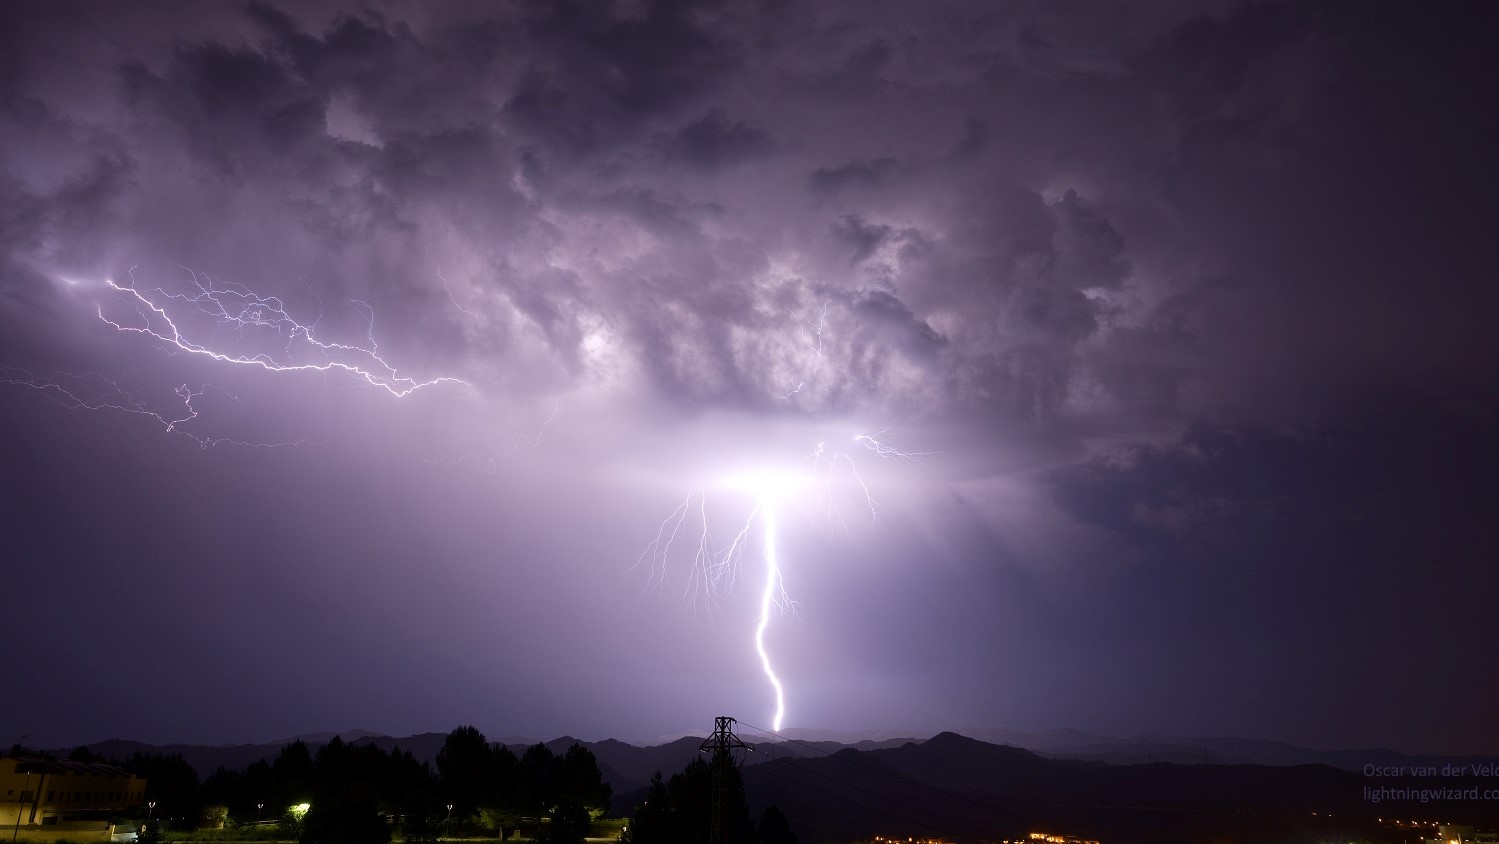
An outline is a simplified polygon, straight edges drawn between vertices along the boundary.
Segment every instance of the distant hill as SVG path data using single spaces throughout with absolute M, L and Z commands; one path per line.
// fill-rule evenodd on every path
M 1363 788 L 1369 781 L 1360 774 L 1323 765 L 1298 766 L 1169 764 L 1113 765 L 1089 761 L 1051 759 L 1020 748 L 989 744 L 950 732 L 924 742 L 871 751 L 844 750 L 830 756 L 806 759 L 784 758 L 743 770 L 753 810 L 776 804 L 808 839 L 890 837 L 1019 838 L 1038 830 L 1096 838 L 1108 844 L 1349 840 L 1401 840 L 1376 821 L 1395 807 L 1365 802 Z M 1443 815 L 1482 826 L 1499 823 L 1499 806 L 1481 801 L 1442 804 Z M 1400 782 L 1401 786 L 1452 787 L 1457 783 L 1433 779 L 1425 782 Z M 1436 807 L 1408 804 L 1400 807 L 1429 818 Z
M 175 744 L 153 745 L 132 741 L 112 739 L 86 745 L 87 749 L 96 754 L 112 759 L 122 759 L 138 752 L 146 754 L 180 755 L 199 772 L 200 777 L 208 775 L 218 768 L 241 769 L 260 760 L 274 757 L 284 744 L 253 744 L 214 746 Z M 70 752 L 71 748 L 52 750 L 60 757 Z
M 1033 732 L 993 728 L 957 729 L 959 734 L 993 744 L 1006 744 L 1027 749 L 1051 758 L 1101 761 L 1117 764 L 1172 762 L 1179 764 L 1253 764 L 1278 766 L 1320 764 L 1358 772 L 1364 765 L 1399 766 L 1458 764 L 1492 761 L 1494 757 L 1468 756 L 1463 757 L 1405 753 L 1389 749 L 1314 750 L 1276 741 L 1238 738 L 1212 738 L 1145 735 L 1129 738 L 1114 738 L 1065 729 Z
M 1357 772 L 1365 765 L 1397 766 L 1493 763 L 1496 757 L 1467 756 L 1459 757 L 1404 753 L 1388 749 L 1314 750 L 1274 741 L 1234 738 L 1203 738 L 1145 735 L 1129 738 L 1114 738 L 1065 729 L 1031 732 L 999 728 L 967 728 L 955 733 L 990 744 L 1021 748 L 1049 758 L 1126 765 L 1156 763 L 1229 765 L 1248 764 L 1279 766 L 1320 764 Z M 273 742 L 216 746 L 175 744 L 153 745 L 117 739 L 88 744 L 89 750 L 114 759 L 138 752 L 180 754 L 203 776 L 220 767 L 239 769 L 261 759 L 271 759 L 287 744 L 299 739 L 315 749 L 336 736 L 349 743 L 372 744 L 386 750 L 397 746 L 424 761 L 433 761 L 447 733 L 426 733 L 397 738 L 366 730 L 311 733 Z M 643 785 L 657 769 L 668 774 L 679 769 L 696 754 L 702 735 L 684 735 L 645 747 L 612 739 L 580 743 L 592 750 L 602 766 L 614 769 L 618 778 L 607 777 L 618 793 Z M 818 730 L 793 730 L 785 734 L 796 741 L 761 743 L 785 755 L 815 755 L 849 748 L 864 751 L 899 747 L 928 737 L 907 731 L 848 733 Z M 533 737 L 492 735 L 489 740 L 500 742 L 518 752 L 539 741 Z M 576 739 L 561 737 L 545 743 L 555 752 L 564 752 Z M 745 730 L 746 741 L 755 739 L 753 731 Z M 63 756 L 71 748 L 54 751 Z
M 221 767 L 234 770 L 242 769 L 257 761 L 274 759 L 284 746 L 295 741 L 303 741 L 314 751 L 335 737 L 355 745 L 371 744 L 387 751 L 396 748 L 410 752 L 420 761 L 433 762 L 446 739 L 446 733 L 427 733 L 398 738 L 361 731 L 350 733 L 311 733 L 273 743 L 217 746 L 189 745 L 150 745 L 132 741 L 110 740 L 87 745 L 90 751 L 109 758 L 124 758 L 136 753 L 180 754 L 203 778 Z M 565 736 L 544 743 L 555 754 L 564 753 L 574 743 L 582 744 L 595 754 L 605 781 L 619 794 L 645 787 L 657 771 L 667 776 L 679 771 L 700 754 L 701 737 L 683 737 L 667 744 L 641 747 L 610 739 L 598 742 L 587 742 Z M 803 747 L 793 743 L 759 743 L 747 761 L 754 764 L 779 756 L 809 756 L 841 750 L 843 745 L 823 742 Z M 504 744 L 518 755 L 537 741 L 516 737 L 501 737 L 493 740 Z M 878 743 L 862 742 L 859 747 L 871 750 Z M 66 755 L 69 749 L 58 749 L 56 755 Z
M 1419 805 L 1366 802 L 1363 789 L 1370 785 L 1453 788 L 1481 784 L 1448 779 L 1375 781 L 1361 775 L 1363 764 L 1444 764 L 1455 760 L 1382 751 L 1311 751 L 1276 742 L 1158 737 L 1113 739 L 1069 731 L 1029 734 L 997 730 L 1004 738 L 1046 746 L 1047 754 L 948 732 L 924 740 L 864 739 L 849 745 L 827 740 L 753 743 L 743 757 L 745 787 L 754 812 L 778 805 L 806 841 L 873 837 L 1014 838 L 1039 830 L 1079 835 L 1117 844 L 1134 842 L 1388 840 L 1374 819 L 1398 811 L 1429 819 L 1438 808 L 1444 821 L 1499 826 L 1499 802 L 1474 800 Z M 702 738 L 690 735 L 646 748 L 611 739 L 585 743 L 566 736 L 545 743 L 558 754 L 576 742 L 591 749 L 614 792 L 614 813 L 630 814 L 656 771 L 668 777 L 701 755 Z M 116 759 L 136 752 L 180 754 L 204 776 L 220 766 L 238 768 L 277 755 L 284 743 L 211 747 L 188 745 L 155 746 L 116 740 L 89 745 L 91 751 Z M 421 760 L 434 760 L 447 734 L 427 733 L 401 738 L 358 731 L 336 735 L 350 743 L 408 750 Z M 333 733 L 295 737 L 315 748 L 333 739 Z M 520 754 L 534 741 L 506 737 L 498 739 Z M 1303 763 L 1306 759 L 1333 759 L 1343 764 Z M 1499 762 L 1472 757 L 1455 763 Z

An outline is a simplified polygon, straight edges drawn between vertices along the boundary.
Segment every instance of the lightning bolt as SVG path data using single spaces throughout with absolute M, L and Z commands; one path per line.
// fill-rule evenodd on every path
M 94 310 L 99 319 L 120 333 L 146 335 L 169 354 L 187 354 L 230 368 L 238 367 L 269 373 L 333 373 L 400 399 L 442 384 L 467 385 L 466 381 L 449 375 L 421 380 L 404 374 L 382 354 L 376 335 L 376 311 L 366 300 L 349 300 L 364 320 L 363 342 L 356 344 L 328 340 L 319 330 L 323 317 L 321 297 L 309 290 L 318 303 L 318 315 L 310 324 L 294 317 L 280 297 L 260 295 L 240 284 L 222 282 L 183 266 L 189 278 L 187 293 L 140 286 L 132 266 L 128 283 L 104 282 L 111 306 L 96 300 Z M 860 456 L 911 466 L 938 452 L 909 452 L 893 444 L 888 426 L 871 434 L 856 434 L 834 446 L 819 441 L 807 457 L 814 469 L 810 475 L 753 477 L 737 484 L 755 495 L 755 504 L 725 549 L 718 550 L 711 539 L 707 485 L 694 486 L 662 522 L 632 568 L 649 563 L 648 593 L 668 583 L 673 546 L 693 534 L 690 570 L 683 601 L 695 608 L 700 600 L 711 608 L 720 595 L 736 587 L 758 518 L 765 570 L 753 640 L 762 668 L 775 696 L 774 729 L 780 730 L 785 716 L 785 686 L 775 671 L 765 640 L 773 609 L 794 614 L 797 604 L 787 595 L 778 533 L 780 516 L 797 498 L 791 487 L 810 481 L 821 487 L 812 511 L 825 510 L 830 529 L 840 525 L 848 531 L 834 487 L 845 469 L 874 525 L 880 524 L 882 509 L 861 471 Z M 213 384 L 181 385 L 174 390 L 179 403 L 168 409 L 153 409 L 100 373 L 43 377 L 15 367 L 0 366 L 0 382 L 39 390 L 70 408 L 113 411 L 149 417 L 169 433 L 187 435 L 203 447 L 225 443 L 265 447 L 316 442 L 252 443 L 205 435 L 185 428 L 201 418 L 200 400 L 212 392 L 236 402 L 240 399 Z M 557 404 L 532 436 L 521 435 L 509 447 L 484 457 L 477 453 L 425 461 L 431 465 L 471 461 L 493 472 L 500 457 L 524 447 L 538 448 L 561 403 Z M 808 321 L 793 316 L 814 368 L 822 366 L 830 299 Z M 455 299 L 446 279 L 438 273 L 450 301 L 460 312 L 478 318 Z M 809 382 L 797 379 L 782 399 L 803 393 Z
M 760 523 L 765 570 L 752 642 L 774 696 L 773 728 L 779 730 L 785 718 L 785 686 L 775 670 L 765 639 L 774 609 L 794 614 L 798 605 L 787 594 L 778 537 L 779 515 L 798 499 L 795 487 L 813 488 L 811 513 L 825 513 L 831 530 L 849 531 L 837 491 L 844 476 L 869 514 L 870 524 L 880 526 L 883 509 L 861 469 L 861 459 L 871 458 L 907 466 L 920 466 L 923 458 L 940 453 L 933 451 L 910 451 L 896 445 L 891 435 L 895 427 L 888 425 L 870 434 L 860 433 L 817 442 L 804 461 L 812 464 L 810 473 L 754 475 L 729 479 L 729 485 L 752 492 L 756 503 L 725 550 L 716 551 L 710 535 L 706 485 L 690 487 L 683 499 L 658 526 L 655 534 L 631 568 L 650 564 L 646 593 L 654 592 L 670 581 L 670 560 L 675 545 L 685 544 L 684 534 L 697 533 L 682 601 L 695 609 L 702 602 L 711 608 L 722 593 L 735 587 L 757 518 Z M 792 316 L 800 330 L 801 345 L 812 353 L 814 367 L 822 362 L 830 299 L 808 321 Z M 809 386 L 807 381 L 792 381 L 791 390 L 780 397 L 787 400 Z
M 827 316 L 832 300 L 828 299 L 824 301 L 817 313 L 815 321 L 811 321 L 811 326 L 799 317 L 793 316 L 802 332 L 805 345 L 814 352 L 815 356 L 820 357 L 822 353 L 823 335 L 827 322 Z
M 444 290 L 451 304 L 458 310 L 473 319 L 477 320 L 481 318 L 480 314 L 465 307 L 457 301 L 453 295 L 448 282 L 439 270 L 436 274 L 443 285 Z
M 766 579 L 760 602 L 760 615 L 757 621 L 755 637 L 756 648 L 761 660 L 762 668 L 774 690 L 776 706 L 772 722 L 774 730 L 779 731 L 784 717 L 785 704 L 783 687 L 773 668 L 764 643 L 764 635 L 769 623 L 772 603 L 779 597 L 784 599 L 785 595 L 776 542 L 776 522 L 773 501 L 763 499 L 760 506 L 763 511 L 764 534 L 763 538 L 766 567 Z
M 832 489 L 835 474 L 840 463 L 847 467 L 849 475 L 860 490 L 872 524 L 879 524 L 882 508 L 864 479 L 855 456 L 845 451 L 830 451 L 824 442 L 819 442 L 807 458 L 822 471 L 823 493 L 819 507 L 826 512 L 830 528 L 841 527 L 846 535 L 848 529 Z M 933 451 L 914 452 L 901 449 L 888 442 L 887 435 L 895 428 L 891 424 L 871 435 L 857 434 L 852 437 L 852 443 L 882 459 L 908 465 L 924 465 L 921 458 L 941 453 Z
M 375 336 L 375 310 L 365 300 L 349 300 L 365 322 L 363 345 L 327 341 L 319 333 L 322 299 L 308 289 L 319 304 L 318 317 L 310 324 L 293 317 L 280 297 L 259 295 L 243 285 L 221 283 L 191 268 L 180 267 L 189 277 L 188 293 L 170 293 L 159 287 L 146 289 L 136 282 L 137 265 L 128 271 L 128 284 L 109 279 L 97 286 L 77 279 L 59 279 L 71 288 L 99 287 L 110 302 L 94 300 L 95 316 L 118 332 L 148 336 L 170 355 L 187 354 L 230 367 L 243 367 L 278 373 L 340 373 L 399 398 L 438 384 L 468 384 L 461 379 L 446 376 L 423 380 L 407 377 L 383 356 Z M 344 430 L 357 403 L 348 406 L 341 422 L 325 437 L 269 442 L 249 441 L 199 432 L 203 412 L 200 400 L 212 394 L 242 405 L 243 401 L 224 388 L 210 383 L 183 383 L 172 390 L 178 401 L 168 408 L 155 408 L 100 372 L 38 374 L 16 367 L 0 364 L 0 382 L 41 392 L 69 409 L 113 412 L 149 418 L 167 433 L 186 436 L 204 448 L 221 445 L 267 448 L 324 444 Z M 239 351 L 245 344 L 259 344 L 255 351 Z
M 831 303 L 831 299 L 825 300 L 817 312 L 815 320 L 805 320 L 793 314 L 792 318 L 798 326 L 802 337 L 803 345 L 812 352 L 814 361 L 813 366 L 814 370 L 822 361 L 823 341 L 823 334 L 827 324 L 827 315 Z M 779 397 L 783 400 L 789 400 L 803 390 L 808 385 L 804 379 L 788 383 L 791 388 Z
M 160 288 L 143 291 L 135 284 L 135 266 L 129 270 L 130 284 L 122 285 L 109 278 L 104 283 L 111 290 L 122 294 L 141 322 L 127 325 L 106 316 L 102 304 L 96 304 L 97 317 L 118 331 L 145 334 L 177 351 L 205 357 L 224 364 L 259 368 L 271 372 L 343 372 L 400 398 L 420 389 L 444 383 L 468 384 L 461 379 L 445 376 L 420 381 L 400 375 L 397 368 L 383 358 L 374 337 L 374 311 L 364 300 L 350 300 L 366 317 L 367 347 L 320 340 L 316 329 L 322 315 L 313 324 L 303 324 L 291 316 L 279 297 L 262 297 L 240 284 L 219 284 L 206 275 L 183 266 L 197 292 L 189 294 L 167 293 Z M 247 332 L 267 333 L 282 343 L 283 361 L 262 351 L 251 354 L 214 351 L 209 345 L 189 338 L 168 311 L 167 299 L 214 322 L 211 338 L 221 331 L 232 331 L 243 341 Z M 296 362 L 299 355 L 315 358 L 306 362 Z

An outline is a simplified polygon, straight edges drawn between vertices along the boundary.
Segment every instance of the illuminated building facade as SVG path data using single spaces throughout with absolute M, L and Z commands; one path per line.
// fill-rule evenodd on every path
M 1471 826 L 1444 824 L 1438 826 L 1437 835 L 1424 837 L 1422 841 L 1431 844 L 1492 844 L 1499 841 L 1499 833 L 1491 831 L 1479 831 Z
M 36 757 L 0 758 L 0 829 L 24 839 L 27 832 L 93 828 L 106 829 L 110 821 L 122 814 L 136 812 L 143 807 L 146 780 L 112 765 L 50 760 Z M 78 840 L 84 836 L 75 835 L 66 836 Z

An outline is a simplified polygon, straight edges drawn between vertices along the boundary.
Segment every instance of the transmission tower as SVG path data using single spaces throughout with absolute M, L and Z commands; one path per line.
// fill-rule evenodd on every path
M 715 720 L 714 733 L 700 745 L 700 751 L 712 751 L 713 800 L 712 809 L 712 822 L 709 844 L 729 844 L 727 837 L 728 790 L 727 773 L 729 766 L 737 764 L 731 751 L 735 749 L 754 750 L 733 733 L 734 717 L 718 716 Z

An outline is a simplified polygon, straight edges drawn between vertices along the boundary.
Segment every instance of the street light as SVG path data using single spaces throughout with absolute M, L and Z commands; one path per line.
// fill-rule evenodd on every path
M 147 805 L 148 805 L 148 819 L 147 817 L 148 824 L 151 819 L 152 812 L 154 811 L 154 807 L 157 805 L 157 801 L 149 801 Z
M 446 804 L 447 811 L 448 813 L 447 817 L 447 821 L 450 822 L 451 818 L 452 811 L 454 807 L 454 804 Z
M 17 801 L 17 816 L 15 826 L 13 830 L 12 844 L 17 840 L 18 833 L 21 817 L 21 803 L 29 791 L 29 787 L 32 771 L 28 770 L 26 779 L 21 798 L 22 799 Z M 33 811 L 35 802 L 33 798 Z
M 261 812 L 263 809 L 264 803 L 257 803 L 257 819 L 256 823 L 259 824 L 261 820 Z

